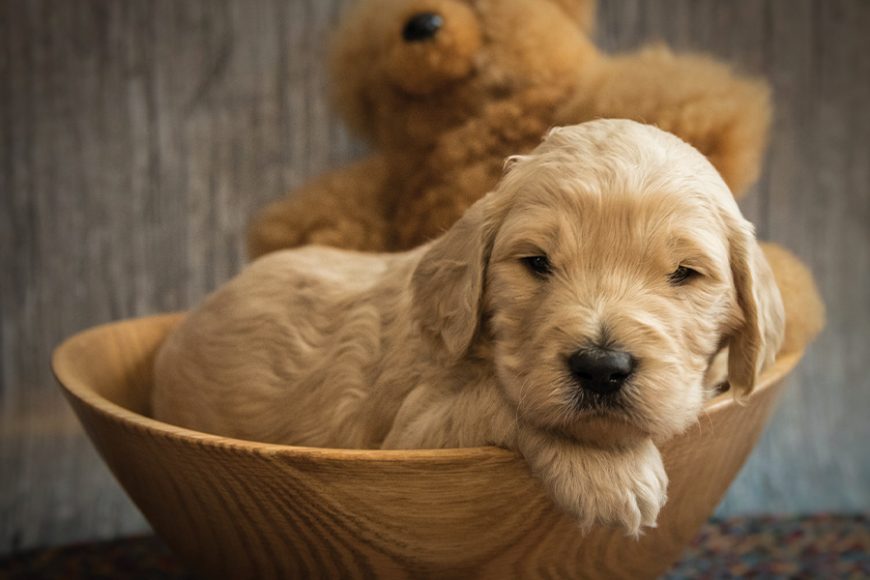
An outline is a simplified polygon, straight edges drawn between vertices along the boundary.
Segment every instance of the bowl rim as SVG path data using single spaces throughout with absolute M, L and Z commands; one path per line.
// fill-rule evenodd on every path
M 324 448 L 267 443 L 221 436 L 193 430 L 163 422 L 127 409 L 99 395 L 78 376 L 75 358 L 72 353 L 80 342 L 120 327 L 141 325 L 179 317 L 179 313 L 123 319 L 105 323 L 82 330 L 63 340 L 51 353 L 51 371 L 66 395 L 76 399 L 97 413 L 131 430 L 146 432 L 168 439 L 178 440 L 185 444 L 213 445 L 218 448 L 268 456 L 299 457 L 346 461 L 383 462 L 454 462 L 458 460 L 515 460 L 517 452 L 495 446 L 431 449 L 358 449 Z M 787 377 L 803 356 L 803 350 L 780 354 L 773 365 L 760 376 L 754 390 L 745 401 L 739 401 L 725 392 L 708 401 L 703 408 L 702 417 L 708 417 L 733 407 L 750 405 L 755 397 Z

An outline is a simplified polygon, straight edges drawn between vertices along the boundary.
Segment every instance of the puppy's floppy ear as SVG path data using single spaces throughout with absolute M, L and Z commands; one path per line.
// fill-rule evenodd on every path
M 728 365 L 729 382 L 736 398 L 741 399 L 749 395 L 754 388 L 758 374 L 773 362 L 783 340 L 785 315 L 781 296 L 770 267 L 755 238 L 753 225 L 741 217 L 732 218 L 729 229 L 730 261 L 738 305 L 741 311 L 742 322 L 730 339 Z
M 455 225 L 429 247 L 412 275 L 413 308 L 424 332 L 432 336 L 453 360 L 467 353 L 477 331 L 481 314 L 486 266 L 490 255 L 497 227 L 496 217 L 491 214 L 492 193 L 473 205 Z
M 583 32 L 590 35 L 594 33 L 596 22 L 596 14 L 597 0 L 550 0 L 557 5 L 577 23 Z

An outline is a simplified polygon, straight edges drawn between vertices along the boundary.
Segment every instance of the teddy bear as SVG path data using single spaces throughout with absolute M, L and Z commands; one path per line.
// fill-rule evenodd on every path
M 333 100 L 346 122 L 374 151 L 367 157 L 319 177 L 267 207 L 253 220 L 247 238 L 251 257 L 308 243 L 365 251 L 401 251 L 423 243 L 445 232 L 474 202 L 496 185 L 508 156 L 533 150 L 550 128 L 598 118 L 626 118 L 649 123 L 676 134 L 706 155 L 739 199 L 759 175 L 771 117 L 770 92 L 765 82 L 739 74 L 726 64 L 702 55 L 676 54 L 661 44 L 614 56 L 603 52 L 593 42 L 595 0 L 353 0 L 334 33 L 330 57 Z M 786 312 L 792 326 L 802 332 L 790 338 L 797 345 L 805 344 L 821 329 L 824 311 L 810 275 L 798 260 L 780 248 L 772 247 L 774 265 L 787 277 L 810 285 L 784 300 L 810 309 Z
M 677 55 L 661 45 L 626 54 L 606 55 L 591 42 L 595 10 L 594 0 L 353 0 L 334 33 L 330 60 L 333 98 L 348 125 L 376 151 L 367 158 L 316 179 L 263 210 L 249 229 L 249 251 L 253 257 L 279 249 L 313 243 L 370 251 L 404 250 L 438 236 L 456 221 L 469 206 L 497 183 L 505 157 L 534 149 L 549 128 L 599 118 L 628 118 L 654 124 L 683 138 L 707 156 L 739 197 L 757 178 L 770 120 L 770 94 L 765 83 L 736 74 L 729 66 L 700 55 Z

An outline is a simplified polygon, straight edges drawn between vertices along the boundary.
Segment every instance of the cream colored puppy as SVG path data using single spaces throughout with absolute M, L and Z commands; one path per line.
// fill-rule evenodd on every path
M 213 295 L 175 330 L 158 356 L 153 404 L 156 418 L 200 431 L 259 441 L 311 446 L 358 448 L 437 448 L 492 444 L 518 450 L 557 503 L 586 527 L 598 523 L 620 525 L 632 535 L 653 524 L 666 497 L 666 475 L 655 443 L 679 433 L 695 422 L 705 399 L 705 376 L 715 355 L 727 346 L 729 383 L 739 396 L 750 393 L 760 369 L 771 362 L 784 332 L 781 299 L 748 222 L 743 219 L 725 183 L 702 155 L 674 136 L 632 121 L 608 120 L 554 130 L 531 155 L 509 159 L 503 181 L 439 239 L 410 252 L 391 255 L 368 255 L 312 246 L 262 258 Z

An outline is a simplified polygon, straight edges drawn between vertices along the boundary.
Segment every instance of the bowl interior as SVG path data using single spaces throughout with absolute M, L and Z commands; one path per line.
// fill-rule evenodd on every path
M 77 335 L 74 340 L 67 341 L 55 354 L 53 366 L 66 387 L 85 397 L 92 403 L 97 403 L 101 399 L 119 408 L 144 417 L 151 417 L 150 393 L 153 380 L 153 363 L 160 346 L 169 331 L 183 318 L 183 313 L 147 318 L 148 324 L 137 324 L 138 321 L 104 325 Z

